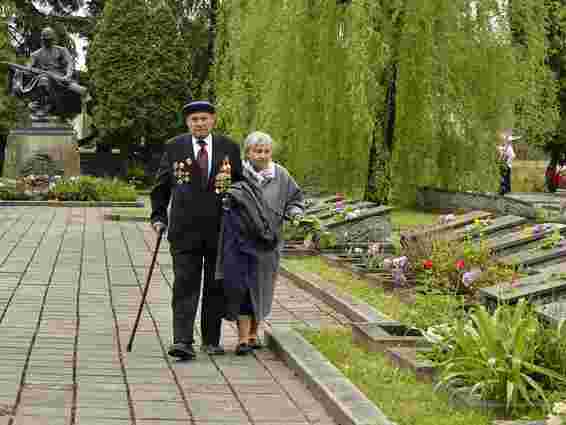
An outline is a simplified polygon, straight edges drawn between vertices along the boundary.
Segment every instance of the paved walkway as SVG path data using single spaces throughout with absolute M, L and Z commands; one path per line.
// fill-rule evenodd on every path
M 201 354 L 194 362 L 177 362 L 166 355 L 171 330 L 170 294 L 172 272 L 167 243 L 163 244 L 148 296 L 149 307 L 144 311 L 132 353 L 127 353 L 125 347 L 136 315 L 155 238 L 147 224 L 103 221 L 104 209 L 76 208 L 0 207 L 0 425 L 49 424 L 103 425 L 188 423 L 202 425 L 278 425 L 335 424 L 307 389 L 280 360 L 266 349 L 244 358 L 229 353 L 225 356 L 212 358 Z M 340 324 L 347 320 L 282 278 L 278 285 L 271 323 Z M 237 339 L 234 325 L 226 323 L 223 330 L 225 346 L 231 351 Z

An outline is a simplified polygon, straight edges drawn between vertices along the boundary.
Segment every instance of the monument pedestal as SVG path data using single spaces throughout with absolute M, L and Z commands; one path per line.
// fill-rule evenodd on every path
M 44 122 L 40 123 L 34 123 L 31 127 L 14 129 L 10 132 L 7 140 L 3 176 L 14 179 L 23 175 L 49 175 L 78 176 L 80 172 L 80 160 L 76 134 L 72 127 L 60 122 Z

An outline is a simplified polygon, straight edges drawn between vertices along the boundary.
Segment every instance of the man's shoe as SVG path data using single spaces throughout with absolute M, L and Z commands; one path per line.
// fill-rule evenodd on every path
M 168 354 L 173 357 L 176 357 L 182 360 L 190 360 L 196 358 L 196 354 L 192 345 L 193 344 L 182 343 L 184 342 L 179 342 L 171 345 L 168 351 Z
M 236 348 L 235 353 L 235 354 L 239 356 L 243 356 L 248 354 L 253 351 L 252 347 L 249 344 L 245 343 L 239 343 Z
M 221 355 L 225 354 L 225 352 L 224 348 L 220 345 L 214 345 L 208 344 L 210 345 L 202 345 L 201 347 L 201 351 L 209 355 Z

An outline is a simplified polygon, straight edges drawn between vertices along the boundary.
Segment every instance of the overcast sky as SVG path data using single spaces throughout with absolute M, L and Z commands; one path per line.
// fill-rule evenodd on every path
M 75 43 L 77 54 L 77 59 L 76 68 L 81 69 L 85 69 L 85 56 L 86 52 L 85 49 L 87 45 L 86 39 L 81 38 L 73 34 L 70 35 Z M 87 7 L 86 7 L 90 0 L 82 0 L 83 6 L 75 13 L 72 14 L 78 16 L 86 16 Z M 53 8 L 49 7 L 43 6 L 34 1 L 34 5 L 40 10 L 47 13 Z

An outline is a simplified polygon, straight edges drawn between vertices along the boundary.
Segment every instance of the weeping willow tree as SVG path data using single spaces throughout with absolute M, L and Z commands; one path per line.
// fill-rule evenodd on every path
M 404 19 L 400 45 L 395 144 L 393 150 L 392 173 L 392 193 L 394 202 L 401 204 L 413 204 L 418 186 L 432 186 L 453 190 L 480 190 L 495 191 L 498 183 L 495 153 L 495 133 L 499 128 L 517 126 L 523 128 L 532 138 L 543 137 L 546 129 L 551 128 L 556 120 L 554 83 L 545 65 L 544 26 L 545 12 L 537 0 L 515 0 L 512 8 L 500 1 L 439 0 L 431 1 L 407 0 L 404 7 Z M 528 30 L 524 32 L 524 42 L 521 47 L 512 42 L 509 21 L 521 21 Z
M 219 20 L 215 73 L 217 93 L 225 130 L 240 140 L 251 130 L 260 129 L 270 133 L 278 145 L 278 158 L 288 166 L 301 182 L 315 184 L 322 190 L 360 191 L 366 184 L 369 148 L 374 122 L 371 104 L 375 77 L 368 65 L 371 53 L 369 49 L 375 41 L 367 12 L 368 1 L 357 1 L 356 7 L 338 6 L 335 1 L 309 0 L 282 1 L 278 0 L 232 0 L 222 2 Z
M 557 119 L 555 85 L 545 65 L 545 4 L 537 0 L 514 0 L 512 6 L 500 0 L 390 0 L 354 0 L 338 6 L 335 0 L 228 0 L 223 2 L 220 13 L 215 77 L 225 130 L 239 139 L 254 128 L 270 132 L 280 145 L 279 157 L 301 181 L 315 183 L 323 190 L 341 190 L 358 193 L 371 184 L 378 200 L 404 205 L 415 204 L 417 187 L 432 186 L 455 190 L 495 190 L 498 182 L 495 153 L 495 134 L 497 129 L 518 125 L 534 138 L 542 138 Z M 514 39 L 511 24 L 522 28 L 520 45 Z

